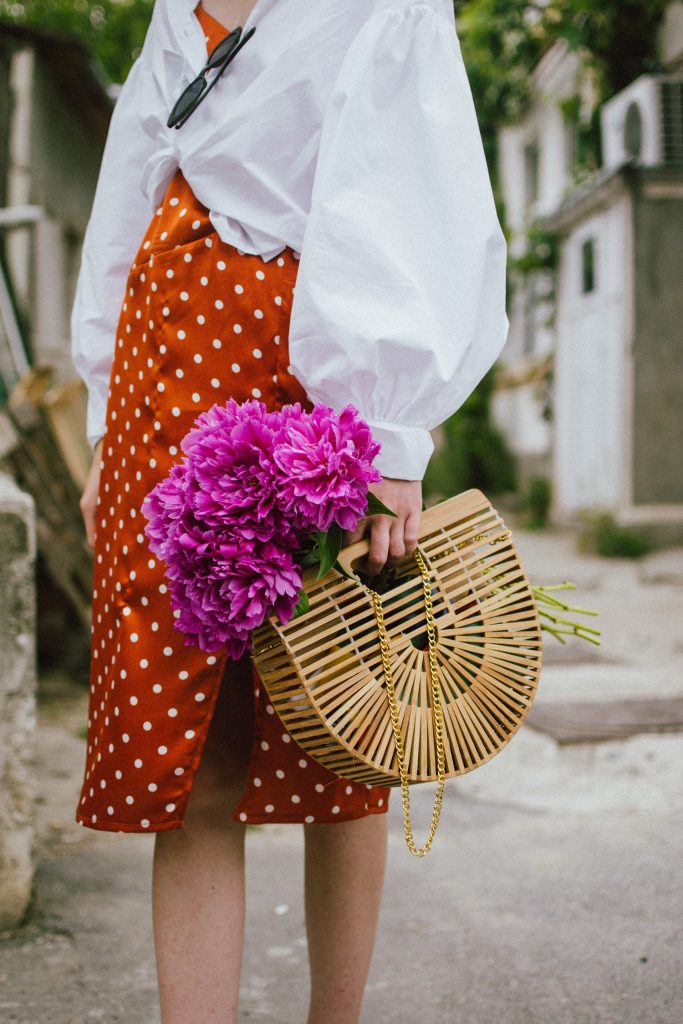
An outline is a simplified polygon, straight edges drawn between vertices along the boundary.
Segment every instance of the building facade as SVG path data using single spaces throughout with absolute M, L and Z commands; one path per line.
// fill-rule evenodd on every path
M 547 53 L 533 75 L 534 101 L 522 124 L 501 130 L 500 175 L 511 239 L 511 336 L 502 361 L 501 385 L 493 411 L 520 463 L 523 476 L 536 473 L 551 479 L 555 521 L 572 521 L 583 509 L 608 508 L 622 524 L 637 524 L 662 541 L 683 539 L 683 294 L 683 75 L 683 4 L 672 4 L 661 31 L 660 50 L 664 73 L 642 76 L 600 109 L 602 166 L 578 181 L 575 122 L 565 115 L 594 103 L 591 81 L 575 55 L 562 43 Z M 548 267 L 543 266 L 543 247 L 549 251 Z

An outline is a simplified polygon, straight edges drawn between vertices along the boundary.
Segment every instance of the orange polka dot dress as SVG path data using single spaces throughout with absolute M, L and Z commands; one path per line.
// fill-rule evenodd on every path
M 304 391 L 288 370 L 288 326 L 298 262 L 290 247 L 268 262 L 223 243 L 179 169 L 147 230 L 129 273 L 116 336 L 103 440 L 94 551 L 93 610 L 90 684 L 85 771 L 75 819 L 88 828 L 126 832 L 157 831 L 180 828 L 221 683 L 230 686 L 231 663 L 223 649 L 211 655 L 185 643 L 176 629 L 162 563 L 151 555 L 144 532 L 143 498 L 182 456 L 180 442 L 201 411 L 232 396 L 237 402 L 256 397 L 272 409 L 296 400 L 311 408 Z M 308 756 L 289 735 L 269 702 L 253 665 L 254 731 L 247 782 L 231 818 L 244 823 L 287 822 L 332 822 L 386 812 L 390 789 L 345 781 Z M 199 6 L 196 10 L 211 50 L 228 31 Z

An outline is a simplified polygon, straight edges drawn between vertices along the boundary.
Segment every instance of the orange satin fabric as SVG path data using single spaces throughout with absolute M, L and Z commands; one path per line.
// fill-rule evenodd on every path
M 94 829 L 135 832 L 180 828 L 221 682 L 230 686 L 231 663 L 222 650 L 210 655 L 185 643 L 175 628 L 162 564 L 149 551 L 140 507 L 145 495 L 182 455 L 179 442 L 202 410 L 231 396 L 238 401 L 257 397 L 271 409 L 298 400 L 311 407 L 302 388 L 287 370 L 289 317 L 298 264 L 289 247 L 268 263 L 222 242 L 179 169 L 145 235 L 129 274 L 117 332 L 103 442 L 95 546 L 90 691 L 85 772 L 76 819 Z M 243 795 L 231 817 L 240 822 L 332 822 L 386 812 L 391 789 L 344 781 L 304 753 L 286 732 L 252 670 L 255 719 L 251 758 Z M 211 50 L 228 31 L 198 5 L 196 11 Z

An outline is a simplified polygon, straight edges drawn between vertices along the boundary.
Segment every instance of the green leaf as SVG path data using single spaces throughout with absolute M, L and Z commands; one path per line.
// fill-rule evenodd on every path
M 320 560 L 320 552 L 316 549 L 305 554 L 298 560 L 300 565 L 305 568 L 317 564 Z
M 320 567 L 317 576 L 318 579 L 325 575 L 333 566 L 341 549 L 343 540 L 343 532 L 340 526 L 335 521 L 326 533 L 318 532 L 317 537 L 318 547 L 320 551 Z
M 366 515 L 384 514 L 396 517 L 396 513 L 389 509 L 376 495 L 371 492 L 368 492 L 368 503 Z
M 293 617 L 298 617 L 311 609 L 309 599 L 305 591 L 302 588 L 299 593 L 299 603 L 294 607 Z
M 333 568 L 339 572 L 343 576 L 356 582 L 362 585 L 362 582 L 357 574 L 350 572 L 337 560 L 334 563 Z

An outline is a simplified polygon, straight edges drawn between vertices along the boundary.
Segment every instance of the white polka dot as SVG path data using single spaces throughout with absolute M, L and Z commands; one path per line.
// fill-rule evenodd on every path
M 316 791 L 321 793 L 324 792 L 324 786 L 319 783 L 315 785 L 315 787 Z
M 315 821 L 315 817 L 311 815 L 307 815 L 304 819 L 306 823 L 311 823 Z
M 282 779 L 286 776 L 283 770 L 279 769 L 275 771 L 275 774 L 277 778 Z
M 149 783 L 147 787 L 150 792 L 156 792 L 158 787 L 156 783 Z
M 173 652 L 173 648 L 169 646 L 165 646 L 163 649 L 163 654 L 167 656 L 170 656 Z
M 143 828 L 148 828 L 151 822 L 147 819 L 142 819 L 140 823 Z
M 171 812 L 175 811 L 175 806 L 177 806 L 173 803 L 170 803 L 166 805 L 165 810 L 169 813 L 173 813 Z
M 134 797 L 131 795 L 127 795 L 125 799 L 127 804 L 132 805 L 134 802 Z
M 262 786 L 262 781 L 260 778 L 256 777 L 253 780 L 253 784 L 258 787 Z
M 162 745 L 158 747 L 158 754 L 163 756 L 163 755 L 167 754 L 168 750 L 168 748 L 164 745 Z
M 110 815 L 113 815 L 114 811 L 114 810 L 113 806 L 109 805 L 107 809 L 107 813 Z
M 284 743 L 288 743 L 291 742 L 291 736 L 287 733 L 283 733 L 281 738 Z
M 254 316 L 259 319 L 263 318 L 264 314 L 262 310 L 258 309 L 254 309 Z
M 177 717 L 178 713 L 177 709 L 173 707 L 170 707 L 167 712 L 169 717 Z
M 221 299 L 217 299 L 214 303 L 215 308 L 220 310 L 224 308 L 224 304 L 222 300 Z
M 236 373 L 240 372 L 240 365 L 236 363 L 233 363 L 231 367 L 232 371 Z
M 257 399 L 261 397 L 262 393 L 260 389 L 256 387 L 254 387 L 251 393 L 253 397 L 257 398 Z
M 301 799 L 299 795 L 295 794 L 291 794 L 291 801 L 296 804 L 300 803 Z
M 256 358 L 261 358 L 262 356 L 262 351 L 258 348 L 254 348 L 252 351 L 253 356 Z
M 265 751 L 269 750 L 269 745 L 267 741 L 261 741 L 261 749 Z
M 233 332 L 237 334 L 239 334 L 242 332 L 242 328 L 240 324 L 237 323 L 233 325 Z
M 158 693 L 162 692 L 162 688 L 161 684 L 157 683 L 155 683 L 152 688 L 154 693 Z
M 130 638 L 131 642 L 137 642 L 139 638 L 138 634 L 136 633 L 131 633 Z
M 185 738 L 190 739 L 194 738 L 195 734 L 195 730 L 190 729 L 185 731 Z
M 177 416 L 175 417 L 180 416 L 181 412 L 180 408 L 176 406 L 172 408 L 172 415 Z
M 134 760 L 134 766 L 138 768 L 142 767 L 143 763 L 142 759 L 138 758 Z
M 152 728 L 152 723 L 149 721 L 145 721 L 143 724 L 143 729 L 146 731 L 150 731 Z
M 349 795 L 353 792 L 353 787 L 349 785 L 347 787 L 346 785 L 345 792 L 348 796 Z
M 181 291 L 180 294 L 180 298 L 182 301 L 186 301 L 189 299 L 189 295 L 187 291 Z
M 194 697 L 195 701 L 199 702 L 203 702 L 205 700 L 206 696 L 203 692 L 199 691 L 201 692 L 196 693 Z
M 274 810 L 274 806 L 271 804 L 267 804 L 265 807 L 265 811 L 268 813 L 272 813 Z
M 239 815 L 239 819 L 244 822 L 245 821 L 247 820 L 247 816 L 246 813 L 242 812 Z
M 337 805 L 336 805 L 331 808 L 331 812 L 334 814 L 335 814 L 339 813 L 340 809 L 341 808 Z
M 137 696 L 132 696 L 128 699 L 130 700 L 130 704 L 134 706 L 138 704 L 138 700 Z
M 302 759 L 301 758 L 298 762 L 299 767 L 304 768 L 306 768 L 308 764 L 306 760 Z
M 237 294 L 241 294 L 244 292 L 244 288 L 241 284 L 236 284 L 234 289 Z
M 268 704 L 266 708 L 267 713 L 271 715 L 274 714 L 274 707 L 270 704 Z
M 174 771 L 175 776 L 180 776 L 184 774 L 185 769 L 181 767 L 177 767 Z

